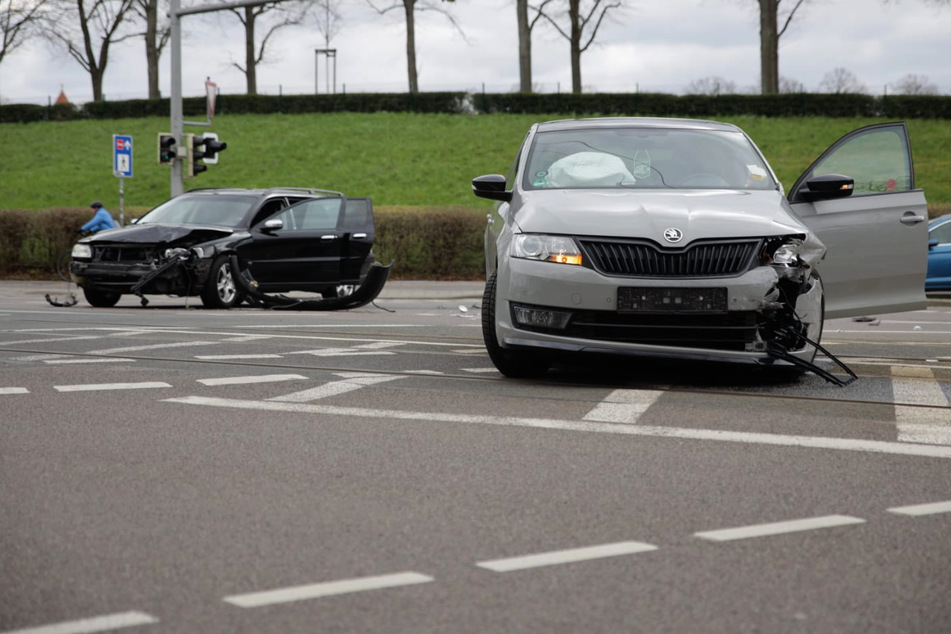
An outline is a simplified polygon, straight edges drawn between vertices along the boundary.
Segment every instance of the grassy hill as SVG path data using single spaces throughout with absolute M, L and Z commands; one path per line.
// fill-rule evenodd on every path
M 376 206 L 432 206 L 455 205 L 486 209 L 490 204 L 471 196 L 470 180 L 484 173 L 506 173 L 524 135 L 533 121 L 554 118 L 534 115 L 427 115 L 386 113 L 368 114 L 341 113 L 297 115 L 218 115 L 212 128 L 230 147 L 220 155 L 220 163 L 186 184 L 186 188 L 218 186 L 305 186 L 339 190 L 351 195 L 371 196 Z M 112 176 L 112 134 L 134 136 L 134 177 L 125 181 L 125 208 L 148 208 L 169 197 L 169 167 L 157 165 L 156 133 L 169 130 L 167 118 L 133 119 L 0 125 L 0 209 L 38 209 L 56 207 L 83 207 L 94 199 L 102 199 L 111 210 L 118 210 L 118 179 Z M 745 129 L 767 156 L 785 186 L 790 187 L 801 171 L 823 150 L 845 132 L 878 120 L 854 119 L 734 117 L 727 120 Z M 911 120 L 909 124 L 918 181 L 931 204 L 951 205 L 951 121 Z M 193 127 L 186 130 L 200 134 L 207 129 Z

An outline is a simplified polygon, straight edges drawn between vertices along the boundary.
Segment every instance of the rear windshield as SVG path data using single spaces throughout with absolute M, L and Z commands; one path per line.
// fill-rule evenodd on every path
M 658 189 L 720 189 L 763 190 L 776 189 L 777 185 L 759 154 L 743 133 L 730 131 L 692 130 L 623 127 L 539 132 L 534 137 L 522 183 L 525 189 L 649 188 Z
M 211 196 L 190 196 L 186 195 L 171 199 L 155 208 L 142 217 L 137 224 L 190 225 L 210 225 L 234 228 L 241 226 L 256 199 L 252 197 L 219 195 Z

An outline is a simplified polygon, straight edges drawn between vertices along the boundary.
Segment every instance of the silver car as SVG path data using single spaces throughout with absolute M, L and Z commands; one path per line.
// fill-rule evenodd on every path
M 474 195 L 498 201 L 485 233 L 486 283 L 482 313 L 484 341 L 494 365 L 507 377 L 537 376 L 571 353 L 598 353 L 743 362 L 813 371 L 824 319 L 925 308 L 923 285 L 926 267 L 927 211 L 923 192 L 916 188 L 907 130 L 903 122 L 869 126 L 846 135 L 820 156 L 787 193 L 754 142 L 737 126 L 709 121 L 641 118 L 610 118 L 537 123 L 529 130 L 508 176 L 488 175 L 472 180 Z

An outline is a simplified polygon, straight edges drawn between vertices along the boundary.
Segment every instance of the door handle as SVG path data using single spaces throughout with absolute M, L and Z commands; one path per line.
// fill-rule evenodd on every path
M 334 234 L 328 234 L 320 236 L 320 240 L 323 242 L 329 242 L 333 241 L 337 239 L 337 236 Z
M 910 211 L 906 211 L 900 220 L 901 223 L 907 225 L 914 225 L 924 221 L 925 219 L 923 216 L 919 215 L 914 212 Z
M 368 234 L 364 233 L 356 233 L 352 234 L 352 239 L 356 239 L 361 240 L 366 238 Z

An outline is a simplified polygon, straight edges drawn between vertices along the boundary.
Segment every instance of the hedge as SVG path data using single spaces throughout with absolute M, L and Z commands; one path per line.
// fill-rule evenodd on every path
M 216 113 L 248 114 L 335 112 L 497 113 L 587 115 L 681 116 L 696 117 L 748 115 L 785 117 L 793 116 L 920 118 L 951 119 L 951 96 L 930 96 L 796 93 L 772 95 L 677 95 L 658 93 L 605 93 L 583 94 L 561 93 L 481 93 L 441 92 L 436 93 L 365 93 L 324 95 L 220 95 L 216 102 Z M 83 118 L 114 119 L 169 115 L 169 99 L 139 100 L 88 103 L 80 107 L 69 104 L 46 106 L 18 104 L 0 106 L 0 123 L 26 122 L 42 120 L 66 121 Z M 205 97 L 183 99 L 183 116 L 204 118 L 205 114 Z
M 484 275 L 483 254 L 483 237 L 486 211 L 459 207 L 383 207 L 375 209 L 376 229 L 374 251 L 379 262 L 394 263 L 391 279 L 434 279 L 451 280 L 482 279 Z M 54 264 L 59 253 L 71 247 L 77 238 L 76 230 L 91 217 L 88 209 L 72 208 L 58 208 L 46 210 L 0 210 L 0 278 L 56 279 Z M 130 217 L 137 214 L 136 210 L 128 210 Z

